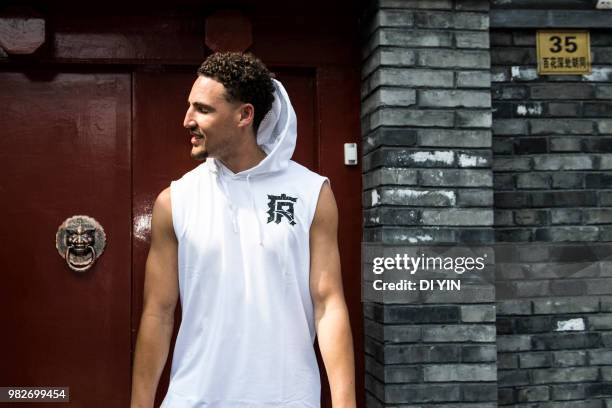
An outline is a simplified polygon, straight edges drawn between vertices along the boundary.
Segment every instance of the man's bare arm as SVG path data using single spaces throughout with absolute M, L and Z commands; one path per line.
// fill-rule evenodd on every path
M 335 200 L 329 184 L 325 183 L 321 190 L 313 222 L 310 231 L 311 271 L 310 269 L 310 289 L 314 305 L 315 321 L 319 346 L 326 370 L 330 385 L 333 408 L 356 408 L 354 375 L 354 359 L 352 338 L 347 308 L 343 292 L 337 236 L 338 212 Z
M 136 346 L 133 370 L 131 408 L 152 408 L 159 380 L 167 359 L 174 325 L 174 314 L 178 296 L 178 243 L 173 229 L 170 196 L 170 188 L 167 188 L 159 194 L 154 204 L 151 227 L 151 245 L 146 263 L 143 304 L 143 311 Z

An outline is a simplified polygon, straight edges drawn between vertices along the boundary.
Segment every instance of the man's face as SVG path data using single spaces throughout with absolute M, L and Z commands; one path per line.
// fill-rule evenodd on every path
M 183 126 L 189 130 L 192 146 L 191 157 L 197 160 L 204 160 L 208 157 L 220 158 L 223 162 L 231 154 L 233 146 L 238 140 L 237 127 L 240 117 L 239 104 L 228 102 L 225 96 L 226 92 L 224 85 L 214 79 L 199 75 L 192 87 L 188 100 L 189 106 L 184 121 Z

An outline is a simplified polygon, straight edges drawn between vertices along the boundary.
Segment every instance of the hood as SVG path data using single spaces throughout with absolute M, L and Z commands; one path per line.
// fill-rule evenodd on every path
M 285 89 L 279 81 L 272 79 L 275 90 L 273 103 L 271 109 L 265 116 L 260 124 L 256 137 L 257 143 L 267 155 L 260 163 L 250 169 L 234 174 L 228 169 L 215 159 L 211 160 L 211 171 L 215 174 L 217 182 L 220 186 L 231 212 L 232 224 L 234 232 L 238 232 L 239 228 L 237 217 L 237 207 L 232 198 L 227 185 L 231 180 L 246 179 L 252 211 L 256 213 L 256 208 L 250 179 L 286 169 L 293 154 L 295 147 L 297 135 L 297 124 L 296 115 Z M 260 220 L 257 216 L 257 234 L 260 245 L 264 246 L 264 232 Z
M 257 143 L 267 155 L 260 163 L 253 167 L 232 175 L 235 177 L 245 177 L 248 175 L 252 177 L 283 170 L 287 167 L 295 149 L 297 134 L 297 124 L 296 115 L 285 89 L 281 83 L 275 79 L 271 79 L 275 88 L 274 95 L 274 100 L 271 108 L 265 116 L 260 124 L 256 137 Z M 214 167 L 221 167 L 228 171 L 217 160 L 212 159 Z

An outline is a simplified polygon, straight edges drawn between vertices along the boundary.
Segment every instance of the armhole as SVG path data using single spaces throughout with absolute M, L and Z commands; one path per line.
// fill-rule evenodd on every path
M 180 198 L 180 186 L 177 180 L 170 183 L 170 193 L 172 216 L 172 222 L 175 234 L 178 240 L 182 238 L 184 229 L 181 221 L 183 214 L 181 214 L 178 207 L 178 203 Z
M 309 230 L 312 225 L 316 211 L 322 188 L 326 182 L 331 186 L 331 182 L 327 177 L 323 176 L 319 176 L 319 180 L 317 182 L 318 190 L 317 188 L 316 193 L 313 198 L 311 208 L 310 208 L 308 228 Z

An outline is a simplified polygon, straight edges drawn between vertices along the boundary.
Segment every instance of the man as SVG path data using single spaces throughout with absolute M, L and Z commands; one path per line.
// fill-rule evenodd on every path
M 296 143 L 296 117 L 286 92 L 259 60 L 249 54 L 220 53 L 210 56 L 200 67 L 189 97 L 184 126 L 191 136 L 191 157 L 205 161 L 159 194 L 153 209 L 151 246 L 146 265 L 143 312 L 137 341 L 133 374 L 132 407 L 152 407 L 158 382 L 166 360 L 173 330 L 175 306 L 180 292 L 183 316 L 174 351 L 169 389 L 161 406 L 167 408 L 232 407 L 319 407 L 320 393 L 319 373 L 313 346 L 316 333 L 330 384 L 333 408 L 355 407 L 353 348 L 347 310 L 343 295 L 337 240 L 337 207 L 327 179 L 290 160 Z

